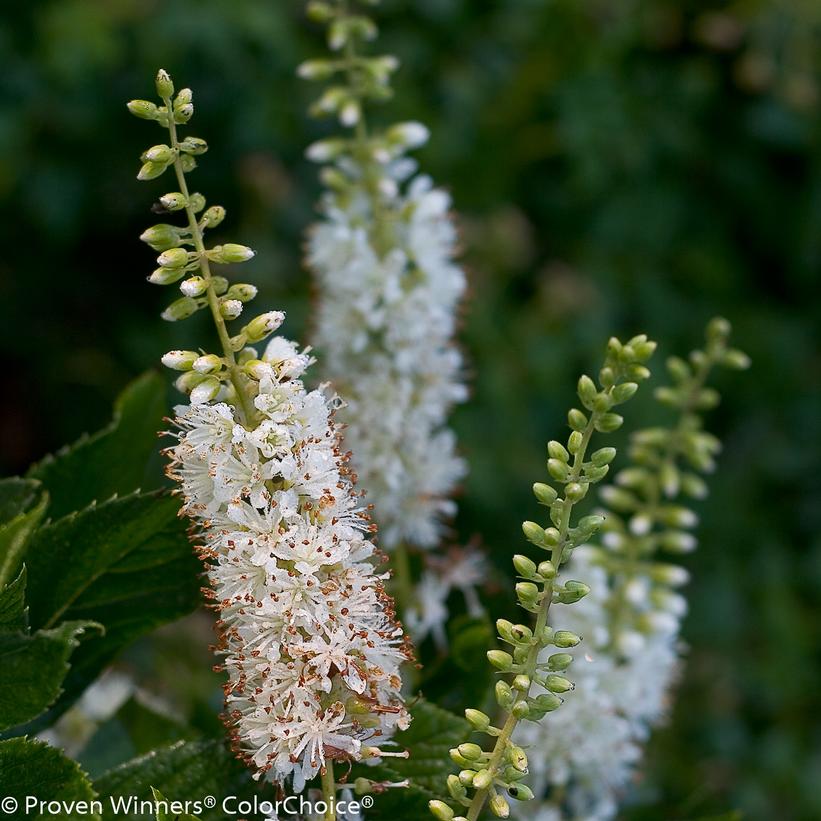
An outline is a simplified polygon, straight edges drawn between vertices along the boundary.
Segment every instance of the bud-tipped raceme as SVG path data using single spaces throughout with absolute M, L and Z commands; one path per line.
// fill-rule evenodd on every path
M 645 365 L 656 346 L 642 334 L 623 344 L 613 337 L 608 344 L 607 354 L 597 382 L 585 375 L 579 380 L 578 393 L 583 409 L 573 409 L 568 416 L 571 432 L 566 444 L 555 441 L 549 442 L 547 468 L 553 484 L 538 483 L 533 490 L 538 501 L 549 508 L 549 519 L 544 525 L 530 520 L 522 525 L 525 538 L 542 552 L 533 558 L 517 554 L 512 563 L 523 580 L 515 585 L 519 606 L 536 616 L 532 626 L 501 620 L 497 622 L 498 635 L 507 648 L 488 651 L 489 663 L 504 676 L 496 685 L 496 700 L 505 717 L 501 727 L 492 726 L 481 711 L 468 709 L 465 716 L 475 729 L 496 740 L 490 752 L 477 745 L 463 745 L 450 751 L 453 762 L 471 773 L 468 779 L 459 778 L 459 787 L 448 785 L 453 802 L 465 808 L 464 818 L 476 821 L 486 804 L 496 817 L 508 818 L 511 808 L 504 794 L 519 801 L 532 799 L 533 790 L 521 783 L 528 771 L 528 759 L 523 749 L 513 741 L 514 732 L 521 721 L 537 722 L 562 706 L 564 695 L 573 689 L 574 682 L 563 674 L 573 658 L 563 651 L 580 643 L 582 637 L 573 631 L 550 627 L 548 617 L 552 604 L 572 604 L 584 598 L 590 589 L 586 582 L 564 579 L 561 570 L 575 548 L 590 539 L 603 524 L 603 517 L 595 515 L 574 519 L 573 507 L 586 496 L 589 486 L 603 480 L 616 453 L 613 448 L 600 448 L 588 454 L 594 433 L 607 433 L 621 427 L 622 418 L 615 409 L 630 398 L 649 373 Z M 431 810 L 438 817 L 447 812 L 432 801 Z
M 450 407 L 466 398 L 461 355 L 453 343 L 457 307 L 465 287 L 465 274 L 454 262 L 456 231 L 449 216 L 450 198 L 427 177 L 415 175 L 417 165 L 406 153 L 427 141 L 428 130 L 419 123 L 402 123 L 371 132 L 364 123 L 364 106 L 390 97 L 390 76 L 399 63 L 391 56 L 366 56 L 360 52 L 363 42 L 376 36 L 374 22 L 339 0 L 308 3 L 308 15 L 326 25 L 331 56 L 302 64 L 300 76 L 331 83 L 313 107 L 314 114 L 334 116 L 351 131 L 311 145 L 307 157 L 325 165 L 321 176 L 327 188 L 321 204 L 322 220 L 310 232 L 307 260 L 319 287 L 316 347 L 325 353 L 324 371 L 347 403 L 339 415 L 346 425 L 345 440 L 354 452 L 354 466 L 375 507 L 382 545 L 390 552 L 403 544 L 430 549 L 440 542 L 443 521 L 456 511 L 451 492 L 466 470 L 455 449 L 455 437 L 446 424 Z
M 170 476 L 179 483 L 185 513 L 195 524 L 195 542 L 204 562 L 220 632 L 219 652 L 224 657 L 226 720 L 236 751 L 260 777 L 279 782 L 291 776 L 295 790 L 334 761 L 377 757 L 395 729 L 405 727 L 409 720 L 400 695 L 399 664 L 411 656 L 375 565 L 375 547 L 364 536 L 372 527 L 358 497 L 332 421 L 332 403 L 322 390 L 308 391 L 300 379 L 312 359 L 291 342 L 275 335 L 261 352 L 248 345 L 266 340 L 285 318 L 276 310 L 257 317 L 232 336 L 224 325 L 256 292 L 251 285 L 232 286 L 211 272 L 211 263 L 238 263 L 253 256 L 249 249 L 232 243 L 205 249 L 201 232 L 221 220 L 224 212 L 213 206 L 200 218 L 205 198 L 189 195 L 185 175 L 192 164 L 183 160 L 205 150 L 202 140 L 178 138 L 175 126 L 189 120 L 193 110 L 189 89 L 173 97 L 172 80 L 162 71 L 157 80 L 162 106 L 133 103 L 128 107 L 140 117 L 156 120 L 169 131 L 169 152 L 153 153 L 146 162 L 165 164 L 175 172 L 178 191 L 162 198 L 188 217 L 186 227 L 159 226 L 149 230 L 152 247 L 162 247 L 161 269 L 187 272 L 188 294 L 167 309 L 168 319 L 181 319 L 207 306 L 210 310 L 223 348 L 220 354 L 174 350 L 163 357 L 164 364 L 181 374 L 176 384 L 190 395 L 190 404 L 176 407 L 176 443 L 168 449 Z
M 588 583 L 592 591 L 577 607 L 556 607 L 562 622 L 588 638 L 590 659 L 580 661 L 575 672 L 578 686 L 548 729 L 532 724 L 523 731 L 522 741 L 530 745 L 533 785 L 538 795 L 562 791 L 565 812 L 574 817 L 611 818 L 617 813 L 619 796 L 634 774 L 644 740 L 663 715 L 680 666 L 679 624 L 688 607 L 678 588 L 688 580 L 687 571 L 675 563 L 677 557 L 694 549 L 697 541 L 691 531 L 699 519 L 681 498 L 702 499 L 708 490 L 701 474 L 713 471 L 720 442 L 702 427 L 702 412 L 715 405 L 719 395 L 705 384 L 714 366 L 746 368 L 750 362 L 744 354 L 728 347 L 729 323 L 719 318 L 708 323 L 705 348 L 692 352 L 687 361 L 673 356 L 666 362 L 673 385 L 655 390 L 656 399 L 677 413 L 671 427 L 652 427 L 632 434 L 628 463 L 600 493 L 605 521 L 597 544 L 580 547 L 571 561 L 570 570 Z

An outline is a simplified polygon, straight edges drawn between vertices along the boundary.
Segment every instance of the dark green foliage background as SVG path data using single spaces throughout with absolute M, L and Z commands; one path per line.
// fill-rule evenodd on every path
M 382 9 L 383 47 L 402 57 L 397 98 L 379 117 L 422 119 L 433 128 L 433 143 L 419 154 L 425 168 L 452 190 L 461 219 L 472 288 L 461 337 L 472 367 L 473 399 L 454 418 L 470 468 L 456 529 L 462 541 L 479 534 L 494 560 L 497 589 L 504 591 L 509 555 L 520 544 L 519 521 L 537 514 L 528 486 L 544 474 L 544 441 L 562 430 L 577 370 L 592 367 L 608 334 L 645 331 L 662 341 L 662 355 L 692 348 L 709 316 L 722 312 L 735 324 L 737 341 L 755 360 L 751 372 L 720 377 L 725 400 L 710 422 L 727 446 L 702 518 L 702 549 L 688 561 L 694 574 L 685 636 L 693 648 L 670 726 L 654 737 L 645 774 L 625 819 L 697 818 L 741 808 L 747 818 L 811 819 L 821 817 L 821 672 L 819 668 L 821 567 L 819 362 L 821 231 L 820 7 L 816 3 L 568 0 L 389 0 Z M 31 461 L 107 421 L 116 391 L 170 348 L 200 344 L 207 330 L 195 322 L 169 327 L 156 316 L 168 295 L 145 284 L 153 256 L 137 239 L 164 184 L 135 182 L 138 152 L 161 137 L 155 126 L 130 119 L 123 102 L 152 93 L 152 73 L 161 65 L 195 91 L 195 130 L 211 143 L 194 186 L 229 209 L 225 235 L 256 247 L 260 256 L 242 272 L 261 286 L 261 305 L 288 309 L 287 333 L 307 340 L 311 289 L 300 263 L 302 237 L 318 192 L 315 170 L 301 158 L 305 142 L 327 130 L 303 116 L 313 90 L 292 76 L 297 62 L 322 51 L 318 33 L 302 21 L 300 4 L 273 0 L 35 0 L 3 6 L 0 45 L 0 356 L 3 374 L 0 443 L 2 473 L 22 472 Z M 179 646 L 169 635 L 138 651 L 156 672 L 179 663 Z M 646 422 L 653 407 L 647 395 L 630 406 L 628 425 Z M 500 611 L 509 612 L 509 596 L 497 595 Z

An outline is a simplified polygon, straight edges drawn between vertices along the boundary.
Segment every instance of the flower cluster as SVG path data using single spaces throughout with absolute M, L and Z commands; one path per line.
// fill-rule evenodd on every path
M 697 541 L 691 531 L 697 522 L 696 514 L 678 499 L 682 495 L 701 500 L 708 490 L 701 474 L 713 472 L 720 442 L 702 427 L 701 412 L 717 405 L 719 394 L 705 384 L 715 365 L 744 369 L 750 363 L 743 353 L 728 347 L 729 323 L 719 318 L 708 324 L 705 349 L 692 352 L 688 362 L 673 356 L 666 364 L 675 384 L 657 389 L 655 398 L 676 411 L 677 419 L 669 428 L 655 427 L 637 432 L 631 438 L 630 464 L 616 474 L 614 484 L 602 488 L 604 524 L 599 545 L 586 545 L 575 552 L 570 567 L 589 581 L 590 593 L 576 608 L 560 608 L 562 622 L 588 638 L 588 655 L 576 665 L 578 687 L 548 730 L 531 724 L 521 738 L 532 747 L 530 762 L 539 795 L 549 795 L 552 788 L 562 788 L 563 808 L 573 817 L 606 820 L 616 815 L 618 801 L 641 756 L 641 744 L 665 714 L 670 691 L 681 667 L 680 621 L 687 609 L 686 600 L 675 590 L 689 579 L 685 568 L 660 558 L 658 554 L 682 554 L 694 550 Z
M 206 251 L 201 234 L 209 220 L 196 218 L 198 196 L 187 193 L 185 151 L 175 133 L 171 79 L 162 71 L 156 82 L 164 107 L 138 101 L 130 109 L 170 128 L 170 144 L 161 161 L 176 171 L 181 192 L 160 198 L 188 212 L 188 228 L 158 227 L 151 234 L 166 233 L 174 247 L 163 251 L 162 269 L 198 267 L 199 274 L 184 281 L 197 280 L 198 294 L 183 297 L 210 306 L 223 346 L 223 356 L 175 350 L 163 358 L 166 365 L 184 371 L 180 386 L 190 393 L 190 404 L 176 408 L 176 442 L 169 450 L 169 475 L 178 483 L 183 500 L 182 513 L 191 519 L 219 621 L 219 652 L 224 656 L 226 720 L 237 753 L 263 778 L 279 782 L 291 775 L 296 791 L 334 760 L 360 760 L 385 753 L 377 747 L 410 721 L 400 695 L 399 665 L 411 655 L 383 586 L 385 576 L 375 571 L 376 550 L 365 535 L 373 528 L 357 494 L 332 419 L 334 401 L 321 389 L 308 392 L 301 379 L 311 359 L 293 343 L 275 335 L 261 354 L 250 345 L 275 332 L 285 317 L 280 311 L 264 314 L 230 337 L 224 321 L 233 317 L 228 296 L 241 285 L 226 290 L 210 272 L 209 261 L 236 261 L 249 255 L 225 244 Z
M 370 18 L 349 13 L 346 2 L 310 2 L 309 14 L 328 25 L 328 43 L 337 56 L 304 62 L 299 73 L 309 79 L 333 80 L 313 108 L 316 114 L 336 115 L 353 133 L 320 141 L 307 150 L 310 159 L 327 164 L 321 175 L 327 189 L 321 204 L 322 221 L 310 232 L 307 260 L 319 287 L 315 343 L 325 354 L 324 371 L 348 404 L 339 414 L 346 425 L 345 440 L 355 454 L 353 464 L 374 503 L 383 546 L 390 551 L 403 543 L 427 549 L 440 541 L 442 522 L 455 512 L 452 491 L 466 470 L 456 452 L 455 437 L 446 424 L 449 408 L 467 397 L 461 378 L 462 357 L 453 343 L 457 307 L 465 287 L 464 271 L 453 262 L 457 234 L 449 216 L 450 198 L 426 176 L 415 176 L 416 166 L 406 153 L 427 141 L 428 130 L 419 123 L 402 123 L 371 134 L 364 123 L 363 103 L 388 97 L 390 75 L 398 63 L 391 56 L 360 57 L 357 47 L 377 31 Z
M 587 454 L 594 432 L 608 433 L 619 429 L 624 419 L 613 408 L 629 400 L 649 373 L 645 365 L 656 346 L 642 334 L 624 344 L 611 338 L 598 386 L 589 376 L 580 377 L 577 394 L 585 410 L 574 408 L 567 414 L 571 431 L 566 446 L 557 441 L 549 442 L 547 468 L 552 481 L 564 487 L 561 494 L 549 484 L 535 483 L 533 490 L 538 501 L 549 509 L 550 524 L 546 527 L 530 521 L 523 523 L 524 537 L 547 553 L 549 557 L 537 563 L 525 555 L 514 556 L 513 564 L 522 581 L 515 586 L 519 606 L 535 615 L 535 625 L 514 624 L 504 618 L 496 622 L 499 636 L 511 651 L 492 650 L 487 654 L 491 665 L 507 677 L 496 684 L 496 700 L 506 717 L 502 727 L 492 727 L 490 717 L 477 709 L 466 709 L 466 717 L 475 730 L 496 739 L 490 752 L 471 742 L 451 750 L 451 758 L 462 770 L 448 777 L 448 788 L 454 803 L 467 809 L 459 816 L 449 804 L 438 800 L 429 802 L 433 815 L 442 821 L 477 821 L 486 803 L 497 817 L 510 817 L 510 807 L 504 793 L 518 800 L 533 799 L 535 792 L 522 782 L 528 771 L 528 756 L 512 738 L 521 721 L 537 723 L 562 705 L 563 694 L 572 690 L 575 684 L 563 675 L 574 658 L 565 651 L 579 644 L 580 636 L 571 630 L 554 628 L 547 623 L 553 605 L 570 605 L 584 599 L 591 589 L 587 582 L 559 579 L 559 572 L 575 548 L 588 542 L 604 522 L 602 515 L 588 515 L 574 523 L 573 508 L 587 496 L 590 486 L 605 478 L 617 451 L 609 446 Z

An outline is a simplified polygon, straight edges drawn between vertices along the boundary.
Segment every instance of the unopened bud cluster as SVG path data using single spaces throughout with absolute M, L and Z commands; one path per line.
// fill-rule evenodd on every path
M 665 714 L 671 688 L 680 670 L 679 624 L 688 606 L 679 589 L 688 580 L 688 573 L 674 558 L 696 548 L 696 514 L 681 498 L 702 499 L 708 490 L 702 475 L 713 471 L 720 442 L 702 427 L 702 414 L 718 402 L 718 395 L 706 382 L 714 366 L 746 368 L 748 357 L 728 346 L 730 328 L 725 319 L 715 319 L 708 325 L 705 348 L 692 352 L 687 361 L 673 356 L 667 363 L 673 385 L 656 389 L 655 397 L 677 415 L 670 427 L 652 427 L 632 434 L 628 463 L 600 493 L 605 521 L 597 544 L 581 547 L 574 556 L 570 568 L 589 582 L 592 591 L 577 608 L 559 608 L 563 621 L 589 637 L 590 657 L 581 662 L 576 672 L 579 687 L 548 729 L 529 724 L 520 740 L 532 750 L 531 765 L 534 787 L 539 795 L 561 793 L 562 801 L 551 809 L 576 817 L 614 818 L 622 790 L 634 776 L 646 736 Z
M 578 395 L 583 409 L 573 408 L 567 416 L 571 432 L 566 442 L 551 441 L 548 446 L 547 470 L 552 483 L 536 483 L 532 489 L 539 503 L 549 509 L 549 522 L 545 526 L 529 520 L 522 525 L 526 540 L 544 552 L 536 559 L 517 554 L 512 561 L 520 579 L 515 588 L 519 606 L 536 616 L 534 626 L 500 619 L 497 623 L 498 635 L 507 648 L 488 651 L 489 663 L 504 676 L 495 687 L 496 702 L 507 717 L 502 727 L 493 726 L 488 715 L 476 709 L 466 710 L 466 717 L 475 730 L 496 739 L 490 752 L 473 743 L 451 750 L 451 758 L 463 770 L 448 781 L 451 798 L 468 812 L 458 816 L 451 807 L 437 800 L 429 805 L 436 818 L 476 821 L 486 801 L 496 817 L 508 818 L 511 810 L 506 795 L 521 801 L 534 797 L 531 789 L 520 782 L 528 772 L 527 755 L 513 740 L 513 732 L 521 720 L 537 723 L 563 704 L 563 696 L 575 687 L 565 674 L 574 657 L 565 651 L 578 645 L 582 638 L 573 631 L 553 628 L 547 619 L 552 604 L 572 604 L 584 598 L 591 589 L 585 582 L 561 578 L 561 569 L 575 548 L 589 541 L 603 525 L 603 516 L 591 515 L 573 520 L 573 507 L 587 496 L 590 487 L 605 478 L 617 451 L 609 446 L 587 453 L 594 432 L 607 433 L 617 430 L 624 421 L 615 408 L 629 400 L 649 373 L 646 365 L 656 346 L 642 334 L 623 344 L 614 338 L 609 341 L 606 359 L 597 381 L 583 375 L 578 384 Z
M 641 651 L 648 637 L 658 634 L 675 635 L 687 603 L 676 590 L 689 581 L 686 569 L 669 560 L 694 550 L 698 541 L 692 533 L 699 516 L 680 497 L 701 500 L 708 494 L 703 474 L 713 473 L 721 444 L 715 436 L 703 428 L 702 414 L 718 405 L 719 393 L 706 383 L 716 365 L 744 370 L 750 363 L 745 354 L 728 346 L 730 324 L 719 317 L 708 323 L 704 348 L 692 351 L 687 360 L 671 356 L 666 363 L 673 385 L 657 388 L 654 395 L 659 402 L 675 411 L 678 419 L 672 427 L 653 427 L 636 432 L 631 438 L 628 466 L 616 474 L 614 484 L 604 487 L 599 495 L 607 510 L 601 551 L 590 558 L 603 564 L 612 580 L 610 640 L 617 655 L 629 656 Z
M 181 296 L 170 303 L 161 316 L 168 321 L 181 321 L 206 308 L 211 309 L 225 349 L 221 355 L 189 351 L 171 351 L 162 358 L 166 366 L 181 373 L 175 384 L 179 390 L 189 395 L 193 405 L 216 400 L 236 404 L 239 392 L 248 392 L 242 378 L 252 375 L 257 356 L 248 346 L 262 341 L 276 330 L 284 317 L 279 311 L 262 314 L 245 323 L 233 334 L 228 333 L 224 323 L 238 319 L 258 291 L 253 285 L 241 283 L 231 285 L 226 277 L 212 273 L 212 266 L 242 263 L 253 258 L 254 252 L 245 245 L 225 243 L 206 248 L 203 242 L 204 231 L 219 227 L 225 216 L 225 209 L 219 205 L 207 206 L 203 194 L 188 192 L 185 176 L 197 166 L 195 157 L 207 152 L 207 143 L 199 137 L 179 137 L 176 126 L 187 124 L 193 115 L 193 96 L 190 89 L 185 88 L 176 93 L 170 76 L 161 70 L 156 77 L 156 89 L 161 101 L 160 105 L 144 100 L 132 100 L 127 107 L 139 118 L 155 121 L 168 132 L 168 142 L 152 146 L 142 154 L 138 180 L 152 180 L 173 169 L 179 189 L 159 196 L 159 208 L 168 213 L 183 212 L 187 223 L 181 226 L 167 223 L 153 225 L 141 234 L 141 240 L 158 253 L 157 266 L 147 279 L 154 285 L 178 285 Z

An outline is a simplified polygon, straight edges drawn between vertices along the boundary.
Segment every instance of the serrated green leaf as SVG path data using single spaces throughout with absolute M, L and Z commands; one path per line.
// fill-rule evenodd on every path
M 107 499 L 116 494 L 123 496 L 143 487 L 149 462 L 158 449 L 157 431 L 161 429 L 166 408 L 164 382 L 158 374 L 149 371 L 127 386 L 115 404 L 113 421 L 105 428 L 90 436 L 86 436 L 32 467 L 27 478 L 39 480 L 51 496 L 51 517 L 58 518 L 85 508 L 95 501 Z
M 62 683 L 69 669 L 68 659 L 79 642 L 79 637 L 86 631 L 99 628 L 91 622 L 64 622 L 59 627 L 49 630 L 42 630 L 30 635 L 20 632 L 0 634 L 0 730 L 19 725 L 35 718 L 45 711 L 60 695 Z
M 40 483 L 32 479 L 27 479 L 19 477 L 0 478 L 0 525 L 14 518 L 21 513 L 25 512 L 37 499 L 41 491 Z
M 0 791 L 4 797 L 16 799 L 19 809 L 15 814 L 5 814 L 9 818 L 38 818 L 49 817 L 33 810 L 25 815 L 23 810 L 27 796 L 33 796 L 42 801 L 62 801 L 63 809 L 58 816 L 65 821 L 75 821 L 93 819 L 100 820 L 100 815 L 91 811 L 90 802 L 97 797 L 92 785 L 77 763 L 66 757 L 63 753 L 43 742 L 20 737 L 0 742 Z
M 16 516 L 0 526 L 0 588 L 16 577 L 21 568 L 30 537 L 42 519 L 48 505 L 48 495 L 43 492 L 34 506 Z
M 14 581 L 4 586 L 0 592 L 0 635 L 7 632 L 28 632 L 28 611 L 25 604 L 26 570 L 24 566 Z
M 225 796 L 249 798 L 256 794 L 268 799 L 275 798 L 271 785 L 260 785 L 252 781 L 250 771 L 235 758 L 222 740 L 182 742 L 150 753 L 118 767 L 95 780 L 94 786 L 108 804 L 109 797 L 136 796 L 142 799 L 151 799 L 152 786 L 171 798 L 195 800 L 211 795 L 217 799 L 217 807 L 211 810 L 205 809 L 201 814 L 203 821 L 210 821 L 224 818 L 220 805 Z M 104 813 L 104 817 L 126 821 L 144 821 L 145 816 L 123 812 L 116 815 Z
M 43 526 L 33 536 L 28 549 L 28 597 L 32 626 L 47 627 L 64 618 L 92 619 L 114 628 L 122 626 L 131 632 L 135 622 L 149 621 L 152 626 L 167 621 L 170 614 L 185 615 L 199 602 L 197 575 L 202 569 L 192 553 L 183 522 L 177 516 L 179 502 L 162 491 L 112 499 Z
M 87 686 L 123 647 L 147 632 L 192 612 L 200 602 L 200 563 L 192 553 L 183 520 L 177 516 L 179 503 L 163 491 L 114 499 L 43 526 L 32 537 L 27 554 L 29 617 L 33 628 L 50 627 L 63 619 L 90 620 L 104 625 L 105 635 L 83 645 L 74 656 L 71 669 L 64 686 L 65 694 L 56 708 L 60 713 Z

